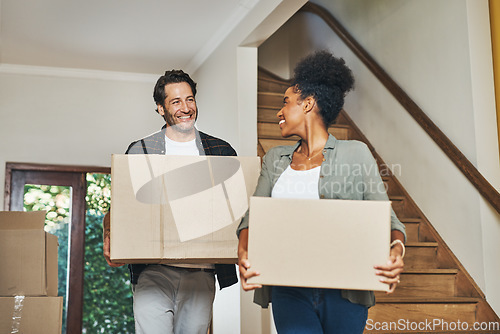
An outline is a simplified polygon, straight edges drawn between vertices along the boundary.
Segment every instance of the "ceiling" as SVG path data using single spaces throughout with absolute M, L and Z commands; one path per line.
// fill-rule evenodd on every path
M 260 0 L 87 0 L 83 1 L 67 0 L 0 0 L 0 64 L 38 66 L 156 74 L 172 68 L 182 68 L 192 73 L 201 64 L 227 35 L 255 5 Z

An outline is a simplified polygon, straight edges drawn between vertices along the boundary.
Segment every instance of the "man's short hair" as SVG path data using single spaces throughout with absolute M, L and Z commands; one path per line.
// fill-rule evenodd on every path
M 171 71 L 166 71 L 164 75 L 159 78 L 154 88 L 153 97 L 156 105 L 160 104 L 160 105 L 164 106 L 165 98 L 166 100 L 165 85 L 172 83 L 178 83 L 185 82 L 189 84 L 192 90 L 193 96 L 196 96 L 196 83 L 192 80 L 188 74 L 181 70 L 169 70 Z

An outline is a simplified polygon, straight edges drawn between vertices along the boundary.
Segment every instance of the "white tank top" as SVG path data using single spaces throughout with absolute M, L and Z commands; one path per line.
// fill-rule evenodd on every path
M 282 173 L 273 187 L 271 197 L 276 198 L 286 198 L 309 199 L 319 199 L 319 190 L 318 190 L 320 171 L 320 166 L 307 170 L 295 170 L 288 166 L 286 170 Z

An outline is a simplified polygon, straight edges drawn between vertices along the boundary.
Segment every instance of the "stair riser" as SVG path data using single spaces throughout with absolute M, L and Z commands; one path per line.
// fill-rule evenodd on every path
M 418 217 L 419 213 L 417 212 L 413 206 L 409 205 L 405 199 L 391 199 L 392 201 L 392 207 L 396 214 L 398 218 L 405 218 Z
M 368 319 L 372 319 L 367 322 L 365 333 L 369 333 L 370 326 L 373 333 L 377 332 L 374 327 L 375 321 L 380 324 L 385 323 L 396 323 L 392 326 L 402 323 L 412 327 L 412 323 L 440 321 L 440 323 L 447 322 L 450 330 L 451 323 L 455 323 L 455 327 L 459 320 L 461 323 L 465 322 L 471 325 L 475 322 L 476 303 L 442 304 L 438 303 L 406 304 L 387 304 L 380 303 L 369 309 Z M 434 327 L 435 330 L 442 330 L 442 327 Z M 418 331 L 417 327 L 417 333 L 427 332 L 424 327 L 424 331 Z M 411 331 L 411 328 L 406 329 Z
M 419 223 L 404 223 L 404 224 L 406 228 L 407 239 L 405 240 L 408 242 L 415 242 L 419 241 Z
M 288 85 L 286 84 L 280 84 L 275 82 L 263 80 L 258 79 L 258 90 L 262 92 L 284 93 L 288 87 Z
M 280 109 L 270 108 L 259 107 L 258 110 L 258 122 L 273 123 L 277 125 L 279 123 L 279 119 L 277 116 L 277 114 Z
M 397 186 L 393 180 L 393 178 L 387 175 L 390 172 L 387 170 L 387 166 L 377 166 L 379 167 L 379 171 L 383 179 L 388 196 L 400 196 L 404 194 L 401 191 Z
M 404 259 L 405 265 L 405 269 L 433 269 L 437 268 L 436 254 L 437 252 L 436 247 L 406 247 L 406 254 Z
M 281 95 L 275 94 L 271 94 L 259 93 L 258 96 L 258 105 L 261 106 L 270 106 L 281 107 L 283 104 L 283 93 L 279 94 Z
M 393 297 L 427 297 L 431 298 L 440 297 L 451 297 L 455 296 L 455 275 L 451 274 L 401 274 L 401 282 L 390 296 Z M 380 294 L 376 294 L 383 299 L 385 293 Z

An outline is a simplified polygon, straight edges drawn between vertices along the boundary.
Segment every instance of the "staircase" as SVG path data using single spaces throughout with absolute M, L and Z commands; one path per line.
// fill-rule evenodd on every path
M 367 144 L 377 161 L 383 180 L 387 186 L 389 198 L 398 217 L 406 227 L 407 235 L 405 265 L 405 270 L 401 277 L 401 282 L 392 295 L 376 292 L 377 304 L 369 310 L 369 317 L 365 333 L 500 333 L 500 320 L 485 300 L 485 296 L 399 182 L 392 174 L 375 150 L 343 109 L 335 123 L 328 131 L 338 139 L 350 139 L 359 140 Z M 263 69 L 259 69 L 258 88 L 258 153 L 261 157 L 272 147 L 279 145 L 293 145 L 299 138 L 282 138 L 276 115 L 282 105 L 283 93 L 289 86 L 286 81 Z M 476 331 L 473 327 L 475 322 L 480 322 L 483 327 Z

